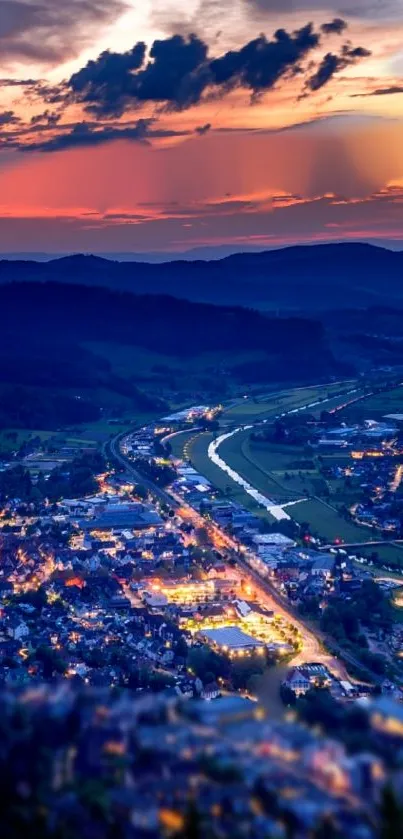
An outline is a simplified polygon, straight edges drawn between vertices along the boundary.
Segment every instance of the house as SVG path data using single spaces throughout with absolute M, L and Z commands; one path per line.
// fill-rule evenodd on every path
M 334 555 L 328 554 L 322 556 L 318 559 L 314 561 L 311 570 L 311 575 L 321 577 L 325 579 L 330 579 L 333 575 L 335 563 L 335 559 Z
M 16 615 L 11 615 L 8 622 L 7 630 L 7 634 L 13 639 L 18 641 L 23 639 L 30 635 L 30 631 L 27 625 L 21 618 Z
M 201 698 L 208 701 L 218 698 L 221 694 L 220 693 L 220 689 L 217 683 L 214 681 L 205 685 L 202 690 L 201 694 Z
M 291 671 L 287 677 L 282 683 L 283 686 L 289 688 L 297 697 L 303 695 L 309 691 L 311 687 L 311 683 L 309 679 L 299 669 L 295 668 L 295 669 Z
M 258 551 L 260 554 L 266 548 L 271 547 L 275 547 L 284 549 L 296 547 L 296 542 L 283 534 L 279 533 L 271 533 L 267 534 L 258 534 L 254 536 L 252 540 Z
M 248 603 L 244 601 L 240 600 L 236 600 L 234 603 L 234 606 L 237 613 L 240 618 L 245 618 L 249 615 L 252 610 Z
M 171 665 L 174 659 L 174 654 L 173 650 L 169 649 L 165 649 L 161 655 L 160 658 L 162 664 L 167 665 Z
M 188 679 L 183 679 L 176 684 L 175 689 L 177 695 L 182 698 L 193 698 L 194 694 L 194 683 Z

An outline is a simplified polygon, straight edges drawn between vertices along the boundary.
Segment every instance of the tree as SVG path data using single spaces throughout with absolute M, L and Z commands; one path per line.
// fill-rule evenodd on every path
M 151 675 L 149 684 L 152 691 L 156 693 L 160 692 L 166 688 L 174 686 L 175 682 L 174 677 L 169 674 L 165 673 L 157 672 L 153 672 Z
M 309 617 L 316 618 L 320 615 L 320 599 L 317 597 L 311 596 L 313 597 L 308 597 L 299 604 L 299 610 L 301 615 L 305 615 Z
M 188 646 L 183 636 L 180 636 L 174 647 L 175 656 L 180 657 L 186 659 L 188 655 Z
M 320 624 L 322 630 L 338 640 L 343 640 L 345 636 L 345 633 L 342 621 L 338 610 L 333 606 L 328 606 L 323 613 Z
M 331 695 L 327 688 L 311 688 L 302 698 L 297 701 L 297 709 L 300 716 L 310 725 L 322 724 L 325 729 L 337 731 L 340 727 L 345 713 L 342 707 Z
M 248 680 L 246 686 L 248 691 L 252 696 L 256 696 L 258 694 L 261 681 L 261 678 L 259 674 L 252 674 Z
M 215 678 L 219 676 L 228 677 L 230 670 L 228 659 L 205 646 L 200 647 L 194 647 L 189 650 L 187 662 L 189 668 L 205 683 L 206 673 L 213 673 Z
M 0 497 L 6 500 L 10 498 L 19 498 L 24 501 L 31 500 L 33 488 L 30 472 L 21 465 L 17 466 L 0 473 Z
M 46 645 L 42 645 L 37 648 L 34 658 L 42 663 L 43 669 L 43 674 L 45 679 L 51 678 L 55 672 L 62 675 L 66 669 L 66 663 L 57 651 Z
M 313 834 L 313 839 L 343 839 L 342 835 L 336 826 L 331 816 L 324 816 L 319 825 L 315 830 Z
M 403 810 L 392 787 L 386 786 L 383 791 L 380 809 L 380 839 L 400 839 L 403 835 Z
M 297 701 L 295 693 L 286 685 L 282 684 L 280 687 L 280 696 L 283 703 L 287 706 L 295 706 Z
M 201 817 L 197 809 L 196 805 L 193 800 L 189 806 L 185 818 L 183 828 L 176 834 L 175 839 L 205 839 L 206 834 L 202 822 Z
M 264 657 L 257 654 L 254 654 L 238 659 L 233 659 L 231 665 L 231 679 L 235 688 L 245 688 L 251 678 L 257 677 L 263 673 L 265 668 L 266 662 Z
M 203 527 L 199 527 L 194 529 L 194 536 L 199 546 L 205 546 L 209 545 L 210 539 L 209 541 L 209 536 L 207 528 Z

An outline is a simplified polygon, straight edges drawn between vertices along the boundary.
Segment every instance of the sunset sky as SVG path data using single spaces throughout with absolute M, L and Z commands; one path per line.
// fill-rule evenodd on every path
M 117 252 L 184 251 L 193 248 L 227 246 L 236 249 L 333 240 L 385 240 L 396 245 L 403 236 L 403 0 L 62 0 L 0 0 L 0 252 Z

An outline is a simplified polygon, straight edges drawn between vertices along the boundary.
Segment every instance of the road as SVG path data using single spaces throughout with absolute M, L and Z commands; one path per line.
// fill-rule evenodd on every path
M 310 662 L 322 662 L 337 678 L 352 680 L 347 672 L 344 661 L 365 672 L 374 683 L 382 681 L 374 674 L 368 670 L 350 653 L 344 650 L 332 640 L 332 654 L 326 650 L 325 644 L 329 645 L 329 639 L 317 629 L 313 630 L 299 615 L 286 598 L 282 596 L 268 580 L 264 579 L 250 567 L 245 558 L 241 556 L 239 543 L 213 523 L 208 523 L 196 510 L 185 504 L 181 498 L 171 491 L 164 490 L 145 478 L 122 453 L 120 445 L 127 433 L 117 435 L 109 444 L 110 454 L 136 482 L 144 486 L 152 497 L 168 505 L 184 522 L 191 522 L 194 527 L 201 527 L 207 530 L 214 546 L 219 550 L 227 549 L 235 560 L 246 578 L 252 583 L 260 602 L 270 610 L 275 611 L 296 627 L 301 635 L 303 643 L 302 649 L 292 661 L 295 666 Z
M 393 539 L 391 540 L 377 540 L 365 541 L 350 543 L 343 542 L 341 546 L 343 549 L 348 548 L 358 548 L 367 547 L 376 548 L 376 546 L 393 546 L 394 544 L 398 544 L 403 545 L 403 539 Z M 334 542 L 329 544 L 320 546 L 318 550 L 326 551 L 330 548 L 334 548 Z
M 120 447 L 122 440 L 127 436 L 127 432 L 123 432 L 108 442 L 105 450 L 108 454 L 108 449 L 113 458 L 124 468 L 126 473 L 130 475 L 136 483 L 140 484 L 147 489 L 151 496 L 175 509 L 179 508 L 180 504 L 173 499 L 167 492 L 145 477 L 137 470 L 134 467 L 130 460 L 122 454 Z

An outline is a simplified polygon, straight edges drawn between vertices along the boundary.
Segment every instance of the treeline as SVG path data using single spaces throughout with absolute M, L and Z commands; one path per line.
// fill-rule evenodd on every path
M 373 580 L 364 580 L 360 590 L 352 593 L 348 602 L 341 598 L 335 598 L 321 614 L 319 598 L 309 598 L 300 604 L 300 613 L 320 620 L 320 627 L 328 636 L 334 638 L 343 648 L 348 649 L 368 668 L 379 675 L 383 675 L 387 670 L 387 662 L 383 656 L 372 652 L 368 649 L 368 642 L 364 629 L 382 633 L 390 629 L 393 619 L 393 609 L 391 605 L 390 598 Z
M 64 393 L 54 392 L 48 389 L 38 389 L 21 386 L 2 388 L 0 411 L 0 428 L 55 429 L 63 425 L 75 424 L 96 421 L 100 418 L 101 412 L 100 407 L 88 399 L 75 397 Z
M 0 498 L 3 502 L 8 500 L 17 498 L 24 502 L 38 502 L 47 499 L 53 502 L 66 498 L 82 497 L 97 492 L 98 486 L 95 476 L 103 472 L 107 466 L 103 457 L 99 452 L 90 452 L 77 456 L 70 464 L 66 463 L 53 470 L 47 479 L 40 473 L 37 482 L 33 482 L 30 472 L 21 465 L 12 468 L 0 473 Z
M 21 351 L 28 348 L 41 335 L 47 335 L 47 340 L 60 344 L 60 329 L 63 324 L 63 342 L 104 341 L 135 345 L 165 354 L 180 355 L 222 350 L 262 350 L 280 357 L 283 352 L 288 356 L 310 355 L 313 350 L 323 353 L 325 345 L 324 330 L 318 321 L 300 318 L 269 318 L 251 309 L 197 303 L 162 295 L 138 295 L 101 288 L 57 283 L 34 283 L 16 283 L 0 286 L 0 308 L 6 315 L 3 328 L 11 336 L 18 330 Z M 336 364 L 329 352 L 327 359 L 330 365 Z
M 327 346 L 325 332 L 320 322 L 304 318 L 273 318 L 251 309 L 191 302 L 164 295 L 139 295 L 102 288 L 52 282 L 16 283 L 0 285 L 0 305 L 3 317 L 0 339 L 0 390 L 3 394 L 0 416 L 0 428 L 30 428 L 53 429 L 71 424 L 96 421 L 103 409 L 107 415 L 125 408 L 143 413 L 167 411 L 167 404 L 160 396 L 142 392 L 141 375 L 133 362 L 133 375 L 120 375 L 120 370 L 114 369 L 114 345 L 133 346 L 166 356 L 177 357 L 198 355 L 209 352 L 261 352 L 264 356 L 261 361 L 231 367 L 231 376 L 241 382 L 266 382 L 284 380 L 305 381 L 307 377 L 320 377 L 348 373 L 347 369 L 338 364 Z M 174 390 L 181 386 L 181 375 L 176 378 L 168 366 L 153 383 L 159 393 L 171 385 Z M 226 387 L 225 376 L 212 372 L 197 384 L 208 393 L 216 387 L 219 392 Z M 99 343 L 110 346 L 110 361 L 89 349 L 89 345 Z
M 150 461 L 145 458 L 137 458 L 134 462 L 136 469 L 147 479 L 161 487 L 165 487 L 174 482 L 177 478 L 177 474 L 174 468 L 166 464 L 160 464 L 152 460 Z

